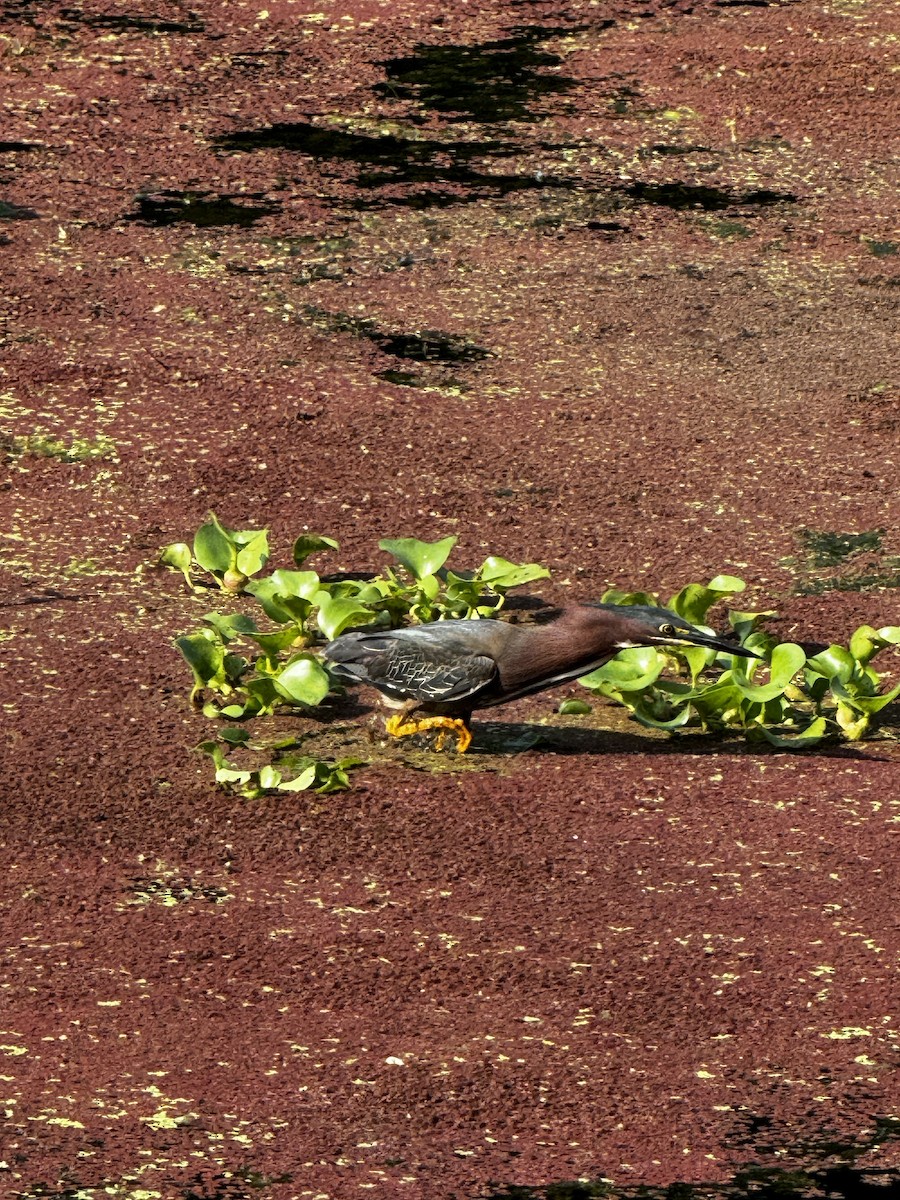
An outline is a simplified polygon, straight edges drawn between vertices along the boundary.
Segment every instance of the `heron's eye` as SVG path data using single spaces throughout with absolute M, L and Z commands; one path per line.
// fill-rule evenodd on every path
M 659 626 L 659 631 L 663 636 L 670 637 L 675 636 L 676 632 L 675 627 L 671 624 L 667 623 Z

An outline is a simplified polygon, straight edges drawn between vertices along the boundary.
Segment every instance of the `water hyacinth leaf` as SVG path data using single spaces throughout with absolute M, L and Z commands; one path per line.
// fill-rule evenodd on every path
M 252 576 L 262 569 L 269 559 L 268 530 L 261 530 L 242 546 L 236 557 L 236 569 L 246 576 Z
M 250 665 L 249 660 L 242 656 L 226 653 L 223 660 L 223 667 L 226 678 L 233 686 L 237 686 Z
M 298 537 L 293 544 L 292 553 L 295 564 L 300 567 L 311 554 L 330 549 L 337 550 L 339 546 L 339 542 L 333 538 L 311 534 L 303 534 Z
M 258 645 L 268 659 L 275 660 L 278 654 L 287 649 L 304 636 L 295 624 L 284 629 L 271 633 L 256 633 L 252 635 L 252 641 Z
M 706 586 L 690 583 L 670 599 L 668 607 L 693 624 L 702 625 L 710 608 L 717 602 L 743 591 L 747 585 L 737 577 L 721 575 L 716 577 Z
M 860 713 L 871 715 L 876 714 L 893 701 L 900 695 L 900 683 L 887 692 L 875 695 L 861 695 L 852 693 L 836 679 L 831 679 L 830 684 L 830 689 L 835 698 L 843 705 Z
M 235 542 L 237 546 L 243 547 L 248 545 L 263 535 L 268 533 L 268 529 L 240 530 L 231 530 L 222 525 L 224 532 Z
M 863 625 L 857 629 L 851 637 L 849 644 L 849 651 L 856 660 L 865 666 L 878 651 L 890 645 L 900 645 L 900 627 L 886 627 L 876 630 L 871 626 Z
M 869 714 L 861 713 L 854 707 L 839 701 L 835 713 L 835 719 L 844 736 L 849 740 L 859 740 L 864 734 L 870 723 Z
M 316 767 L 314 763 L 307 767 L 297 776 L 293 779 L 280 782 L 278 786 L 279 790 L 288 792 L 308 790 L 316 783 Z
M 649 704 L 642 698 L 638 698 L 637 702 L 631 711 L 633 718 L 646 727 L 672 732 L 684 727 L 691 720 L 692 714 L 690 705 L 685 705 L 671 717 L 665 717 L 654 712 L 653 706 Z
M 677 656 L 686 662 L 690 671 L 692 683 L 696 683 L 699 676 L 704 669 L 710 666 L 715 662 L 718 652 L 714 649 L 697 646 L 684 646 L 677 649 Z
M 577 681 L 592 691 L 608 685 L 620 691 L 638 691 L 648 687 L 657 680 L 664 666 L 664 660 L 653 647 L 639 647 L 625 650 L 609 662 Z
M 376 616 L 371 610 L 352 599 L 334 599 L 327 591 L 322 591 L 317 594 L 316 601 L 318 608 L 317 625 L 327 639 L 332 640 L 350 627 L 370 622 Z
M 750 683 L 746 672 L 745 660 L 736 663 L 731 673 L 735 684 L 746 698 L 754 701 L 765 702 L 781 694 L 792 679 L 806 664 L 806 655 L 801 647 L 792 643 L 781 643 L 773 649 L 769 666 L 770 683 L 756 686 Z
M 432 574 L 427 574 L 417 579 L 418 586 L 421 592 L 428 601 L 433 602 L 437 597 L 440 591 L 441 586 L 440 582 L 436 576 Z
M 281 772 L 271 765 L 266 765 L 260 769 L 258 777 L 260 787 L 266 790 L 278 788 L 282 778 Z
M 223 642 L 228 643 L 236 638 L 257 632 L 257 625 L 251 618 L 242 613 L 226 614 L 212 612 L 204 615 L 202 619 L 216 631 Z
M 220 744 L 214 740 L 208 740 L 200 743 L 196 748 L 198 751 L 210 756 L 217 767 L 225 765 L 225 758 L 224 751 Z
M 757 634 L 760 623 L 764 620 L 776 616 L 775 610 L 766 610 L 759 612 L 755 612 L 736 610 L 729 610 L 728 619 L 731 626 L 737 635 L 740 644 L 744 644 L 748 637 Z M 755 645 L 750 648 L 757 649 Z M 767 638 L 768 635 L 760 635 Z
M 778 734 L 762 725 L 754 725 L 751 734 L 755 739 L 762 739 L 778 749 L 793 750 L 805 749 L 820 744 L 828 735 L 828 723 L 824 717 L 818 717 L 799 733 L 791 735 Z
M 174 641 L 176 646 L 191 668 L 195 682 L 191 695 L 192 702 L 201 690 L 206 687 L 221 689 L 227 685 L 224 665 L 225 651 L 221 643 L 202 633 L 181 636 Z
M 193 560 L 191 548 L 185 543 L 173 543 L 163 548 L 159 556 L 159 563 L 180 571 L 183 575 L 188 586 L 193 590 L 193 585 L 190 575 L 190 570 Z
M 307 602 L 305 612 L 296 619 L 288 606 L 281 600 L 277 587 L 269 577 L 259 581 L 252 581 L 248 583 L 245 590 L 258 601 L 266 615 L 272 620 L 279 624 L 292 624 L 296 621 L 301 622 L 309 615 L 312 605 Z
M 314 603 L 317 595 L 322 588 L 318 574 L 313 571 L 298 571 L 282 569 L 277 569 L 270 577 L 280 596 L 284 598 L 300 598 Z
M 322 589 L 316 572 L 301 572 L 278 570 L 263 580 L 249 583 L 245 589 L 257 599 L 268 617 L 280 624 L 296 623 L 301 624 L 307 619 L 312 609 L 315 595 Z
M 316 706 L 323 700 L 330 690 L 330 677 L 319 661 L 311 655 L 305 654 L 294 659 L 275 677 L 273 681 L 278 692 L 291 701 L 312 707 Z
M 212 513 L 209 522 L 200 527 L 195 536 L 193 546 L 193 555 L 200 566 L 214 574 L 221 575 L 236 565 L 237 548 L 232 538 Z
M 601 598 L 602 603 L 622 605 L 635 605 L 654 606 L 658 605 L 659 599 L 658 594 L 641 591 L 625 591 L 613 588 L 606 591 Z
M 243 717 L 245 710 L 243 705 L 234 704 L 223 707 L 219 711 L 220 716 L 230 719 L 238 719 Z
M 516 564 L 498 556 L 488 556 L 477 572 L 477 577 L 493 589 L 499 591 L 504 591 L 536 580 L 550 577 L 550 571 L 536 563 L 524 564 Z
M 222 740 L 234 746 L 245 744 L 250 739 L 250 734 L 248 730 L 241 726 L 230 726 L 221 730 L 219 735 Z
M 572 698 L 562 701 L 559 705 L 558 710 L 561 715 L 586 715 L 591 713 L 592 709 L 591 705 L 584 701 Z
M 807 659 L 807 667 L 831 680 L 835 678 L 842 682 L 847 682 L 854 673 L 855 661 L 851 653 L 846 648 L 833 644 L 825 650 Z
M 455 534 L 432 543 L 424 542 L 414 538 L 384 539 L 379 540 L 379 548 L 390 554 L 419 581 L 423 576 L 434 575 L 443 567 L 458 539 Z
M 258 714 L 271 713 L 273 709 L 280 699 L 280 695 L 271 677 L 264 676 L 251 679 L 246 682 L 245 688 L 250 702 L 247 706 L 248 714 L 251 702 Z

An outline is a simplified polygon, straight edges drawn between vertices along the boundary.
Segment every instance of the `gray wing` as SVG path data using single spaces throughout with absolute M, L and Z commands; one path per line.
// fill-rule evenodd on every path
M 428 702 L 453 703 L 474 695 L 495 679 L 497 672 L 495 658 L 478 651 L 484 647 L 467 645 L 467 640 L 484 641 L 483 636 L 465 639 L 453 636 L 450 628 L 441 634 L 434 633 L 435 626 L 376 634 L 356 633 L 344 635 L 325 647 L 323 654 L 334 665 L 335 675 L 355 682 L 368 683 L 392 697 Z

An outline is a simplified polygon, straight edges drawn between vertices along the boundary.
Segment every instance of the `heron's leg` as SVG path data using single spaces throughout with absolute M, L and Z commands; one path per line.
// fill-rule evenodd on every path
M 472 733 L 463 719 L 443 716 L 435 716 L 412 719 L 408 713 L 403 712 L 389 718 L 386 723 L 386 730 L 390 735 L 398 738 L 415 734 L 432 728 L 453 729 L 457 734 L 457 751 L 462 754 L 468 749 L 472 739 Z

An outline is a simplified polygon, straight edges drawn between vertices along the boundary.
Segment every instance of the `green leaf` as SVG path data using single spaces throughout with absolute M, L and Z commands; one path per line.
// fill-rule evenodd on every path
M 638 691 L 648 687 L 659 677 L 664 665 L 664 660 L 653 647 L 639 647 L 623 650 L 617 657 L 577 681 L 590 690 L 599 690 L 604 687 L 609 686 L 624 692 Z
M 234 541 L 237 546 L 243 547 L 255 540 L 262 534 L 267 534 L 268 530 L 231 530 L 223 525 L 222 527 L 225 533 Z
M 414 538 L 384 539 L 379 540 L 379 548 L 390 554 L 418 580 L 427 575 L 433 575 L 443 567 L 458 539 L 452 535 L 433 543 L 422 542 Z
M 886 627 L 876 630 L 871 626 L 863 625 L 858 628 L 851 637 L 849 644 L 849 651 L 864 667 L 878 651 L 886 646 L 900 644 L 900 627 Z
M 260 648 L 269 660 L 274 660 L 278 654 L 292 646 L 297 640 L 303 636 L 301 631 L 296 625 L 292 624 L 287 627 L 272 633 L 257 633 L 252 635 L 252 639 Z
M 686 704 L 675 712 L 674 716 L 667 718 L 655 715 L 652 707 L 640 697 L 632 712 L 634 719 L 644 726 L 672 732 L 687 725 L 692 717 L 692 711 L 690 705 Z
M 735 610 L 729 610 L 728 619 L 733 629 L 737 634 L 739 643 L 743 645 L 749 636 L 756 633 L 761 622 L 766 619 L 777 615 L 775 610 L 766 610 L 758 612 Z
M 792 643 L 783 643 L 774 647 L 769 666 L 770 679 L 768 684 L 758 685 L 751 684 L 747 675 L 746 660 L 736 660 L 730 672 L 732 679 L 745 698 L 763 703 L 781 695 L 795 674 L 806 665 L 806 656 L 801 647 Z
M 706 586 L 690 583 L 670 599 L 668 607 L 685 619 L 696 625 L 704 625 L 708 610 L 718 601 L 743 591 L 746 586 L 743 581 L 735 577 L 721 575 L 716 577 Z
M 195 535 L 192 554 L 200 566 L 214 574 L 222 575 L 236 565 L 237 549 L 233 539 L 212 513 L 210 521 L 202 526 Z
M 330 691 L 330 677 L 317 658 L 306 653 L 292 660 L 273 680 L 278 692 L 293 702 L 312 707 L 318 705 Z
M 257 632 L 256 623 L 249 617 L 241 613 L 229 614 L 223 614 L 212 612 L 204 615 L 203 620 L 205 622 L 217 631 L 222 641 L 228 643 L 236 638 Z
M 832 644 L 825 650 L 807 659 L 807 667 L 831 680 L 835 678 L 845 683 L 854 675 L 855 660 L 848 650 L 836 644 Z
M 339 542 L 333 538 L 311 534 L 302 534 L 295 541 L 293 545 L 293 558 L 296 565 L 301 566 L 306 559 L 313 554 L 323 550 L 339 548 Z
M 308 790 L 316 783 L 316 766 L 314 762 L 313 764 L 307 767 L 296 777 L 290 780 L 279 783 L 279 790 L 288 792 Z
M 269 557 L 268 530 L 262 530 L 257 533 L 237 552 L 236 569 L 247 576 L 252 576 L 262 569 Z
M 327 639 L 332 640 L 349 627 L 370 622 L 375 615 L 372 610 L 351 599 L 335 599 L 326 591 L 322 591 L 317 594 L 316 601 L 318 608 L 317 625 Z
M 488 556 L 475 576 L 496 591 L 504 591 L 536 580 L 550 577 L 550 571 L 538 564 L 516 564 L 497 556 Z
M 835 698 L 845 706 L 858 712 L 870 715 L 876 714 L 893 701 L 900 695 L 900 683 L 888 692 L 875 695 L 854 695 L 845 688 L 838 679 L 831 679 L 830 684 L 830 689 Z
M 249 701 L 247 708 L 253 707 L 257 714 L 271 713 L 281 698 L 274 681 L 271 677 L 258 677 L 246 681 L 245 688 Z
M 219 731 L 220 738 L 231 745 L 241 745 L 247 742 L 250 738 L 250 734 L 248 730 L 242 726 L 228 726 Z
M 559 705 L 558 710 L 561 715 L 584 715 L 592 713 L 592 706 L 584 701 L 572 698 L 562 701 Z
M 193 560 L 191 549 L 187 544 L 182 542 L 168 545 L 161 550 L 158 561 L 162 565 L 170 566 L 182 573 L 188 586 L 193 590 L 193 585 L 190 575 L 190 570 Z
M 606 591 L 601 597 L 601 602 L 611 604 L 656 606 L 659 602 L 659 594 L 642 591 L 633 591 L 629 592 L 613 588 Z
M 224 666 L 225 650 L 221 643 L 200 633 L 180 637 L 174 640 L 176 646 L 191 668 L 195 682 L 191 694 L 192 702 L 202 688 L 209 687 L 221 690 L 226 684 L 226 679 Z
M 233 704 L 224 707 L 219 710 L 220 716 L 230 719 L 238 719 L 244 716 L 244 705 Z
M 302 624 L 308 617 L 321 586 L 318 575 L 314 572 L 300 572 L 285 570 L 277 570 L 263 580 L 248 582 L 246 589 L 261 605 L 267 616 L 281 624 L 293 623 Z
M 271 765 L 266 765 L 261 768 L 259 772 L 259 786 L 266 790 L 278 788 L 282 780 L 281 772 Z
M 755 725 L 751 731 L 751 736 L 757 739 L 763 739 L 776 748 L 790 750 L 807 748 L 817 745 L 828 736 L 828 726 L 825 717 L 820 717 L 815 720 L 800 733 L 792 735 L 779 735 L 762 725 Z

